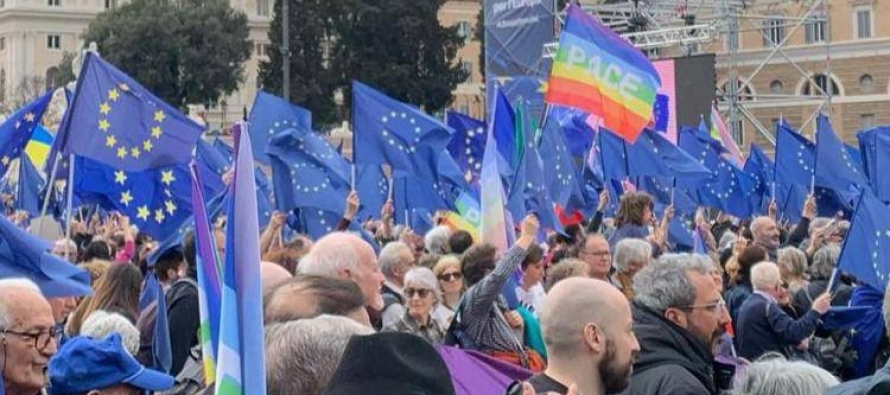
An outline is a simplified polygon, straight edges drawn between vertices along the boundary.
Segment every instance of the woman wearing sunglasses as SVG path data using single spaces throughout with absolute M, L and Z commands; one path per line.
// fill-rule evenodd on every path
M 438 321 L 433 318 L 432 313 L 435 306 L 441 298 L 441 293 L 438 288 L 435 275 L 430 269 L 423 267 L 417 267 L 408 271 L 405 275 L 403 293 L 406 300 L 406 310 L 401 319 L 383 328 L 383 331 L 412 333 L 421 337 L 433 345 L 441 343 L 445 334 L 445 328 Z
M 458 257 L 454 255 L 446 255 L 439 259 L 433 270 L 438 282 L 439 289 L 442 291 L 442 301 L 435 306 L 433 313 L 433 317 L 441 323 L 444 327 L 448 327 L 453 317 L 465 288 L 460 266 L 460 261 Z

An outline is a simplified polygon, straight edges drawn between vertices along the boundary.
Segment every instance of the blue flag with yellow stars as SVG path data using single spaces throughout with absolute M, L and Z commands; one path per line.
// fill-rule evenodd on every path
M 890 208 L 878 199 L 869 191 L 864 191 L 861 195 L 852 218 L 850 228 L 845 239 L 838 261 L 837 268 L 853 275 L 859 280 L 879 290 L 884 290 L 890 276 Z
M 175 233 L 185 220 L 189 218 L 192 212 L 190 175 L 187 166 L 177 166 L 134 172 L 119 170 L 89 158 L 77 157 L 75 162 L 74 185 L 74 193 L 87 204 L 97 204 L 108 210 L 115 210 L 129 217 L 139 230 L 157 240 L 163 240 Z
M 52 92 L 49 92 L 20 109 L 6 120 L 0 127 L 0 175 L 5 174 L 12 160 L 20 155 L 31 138 L 34 130 L 40 123 L 40 121 L 52 97 Z
M 197 140 L 204 128 L 158 98 L 126 74 L 100 58 L 97 54 L 88 52 L 72 100 L 59 129 L 57 139 L 61 152 L 66 155 L 72 153 L 98 161 L 124 171 L 130 172 L 188 163 Z
M 267 155 L 266 150 L 269 143 L 273 136 L 286 129 L 292 128 L 304 131 L 312 131 L 312 124 L 311 112 L 301 107 L 294 105 L 282 98 L 260 90 L 256 95 L 248 120 L 250 127 L 250 137 L 255 161 L 265 164 L 269 164 L 271 158 Z

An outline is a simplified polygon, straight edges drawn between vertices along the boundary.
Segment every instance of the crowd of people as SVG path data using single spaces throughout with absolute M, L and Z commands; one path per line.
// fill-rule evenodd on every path
M 707 253 L 679 253 L 668 237 L 673 208 L 656 218 L 652 197 L 642 192 L 627 192 L 621 199 L 613 218 L 606 215 L 610 195 L 602 193 L 597 211 L 588 219 L 545 234 L 533 213 L 518 222 L 516 242 L 503 251 L 437 219 L 437 225 L 422 235 L 393 222 L 392 203 L 385 204 L 379 219 L 364 220 L 361 225 L 375 240 L 348 231 L 361 203 L 353 192 L 336 230 L 314 241 L 303 235 L 287 236 L 286 213 L 275 213 L 260 237 L 267 392 L 271 394 L 458 394 L 449 366 L 437 350 L 448 346 L 476 352 L 526 373 L 503 394 L 754 395 L 890 394 L 890 365 L 886 365 L 886 338 L 861 372 L 862 355 L 850 355 L 844 330 L 825 325 L 832 306 L 848 306 L 860 286 L 854 278 L 835 275 L 839 251 L 850 222 L 816 216 L 815 199 L 807 199 L 800 222 L 790 227 L 777 223 L 773 206 L 769 215 L 741 221 L 719 213 L 695 217 Z M 72 224 L 72 238 L 55 241 L 52 252 L 75 263 L 90 273 L 93 294 L 87 298 L 52 297 L 25 276 L 0 279 L 0 328 L 3 388 L 8 395 L 138 394 L 148 390 L 166 394 L 211 394 L 214 389 L 205 385 L 199 336 L 200 320 L 195 238 L 188 233 L 180 246 L 162 246 L 138 233 L 124 216 L 112 214 L 102 221 L 98 215 Z M 167 373 L 151 370 L 153 322 L 165 314 L 170 333 L 171 367 Z M 140 308 L 140 295 L 147 273 L 153 272 L 163 287 L 167 311 Z M 215 232 L 219 255 L 225 255 L 225 232 L 220 227 Z

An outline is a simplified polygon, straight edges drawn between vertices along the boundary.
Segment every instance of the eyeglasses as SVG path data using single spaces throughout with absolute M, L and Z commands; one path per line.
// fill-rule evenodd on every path
M 407 298 L 410 298 L 416 295 L 420 298 L 425 298 L 432 293 L 432 290 L 428 289 L 427 289 L 426 289 L 405 288 L 404 293 Z
M 34 347 L 39 351 L 44 351 L 51 341 L 56 340 L 61 336 L 63 328 L 55 326 L 50 329 L 37 332 L 21 332 L 9 330 L 2 330 L 0 333 L 14 335 L 33 340 Z
M 708 304 L 698 305 L 676 306 L 680 309 L 693 310 L 699 308 L 703 309 L 710 312 L 717 312 L 726 309 L 726 302 L 722 299 L 716 302 Z
M 462 274 L 458 272 L 453 272 L 451 273 L 444 273 L 438 276 L 437 278 L 441 281 L 450 282 L 462 279 Z

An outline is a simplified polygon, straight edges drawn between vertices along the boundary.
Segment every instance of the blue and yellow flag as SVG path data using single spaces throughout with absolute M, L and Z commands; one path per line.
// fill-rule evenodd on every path
M 63 154 L 76 154 L 107 164 L 124 171 L 137 171 L 180 164 L 185 165 L 189 163 L 192 151 L 203 130 L 202 126 L 196 123 L 154 95 L 126 74 L 100 58 L 97 54 L 88 52 L 72 99 L 58 132 L 58 147 Z
M 37 124 L 32 133 L 31 138 L 25 146 L 25 153 L 34 165 L 38 168 L 44 168 L 49 153 L 55 137 L 45 128 L 41 125 Z
M 20 155 L 25 148 L 25 145 L 38 127 L 45 111 L 52 97 L 52 93 L 50 92 L 20 109 L 7 119 L 0 127 L 0 175 L 5 174 L 12 160 Z

